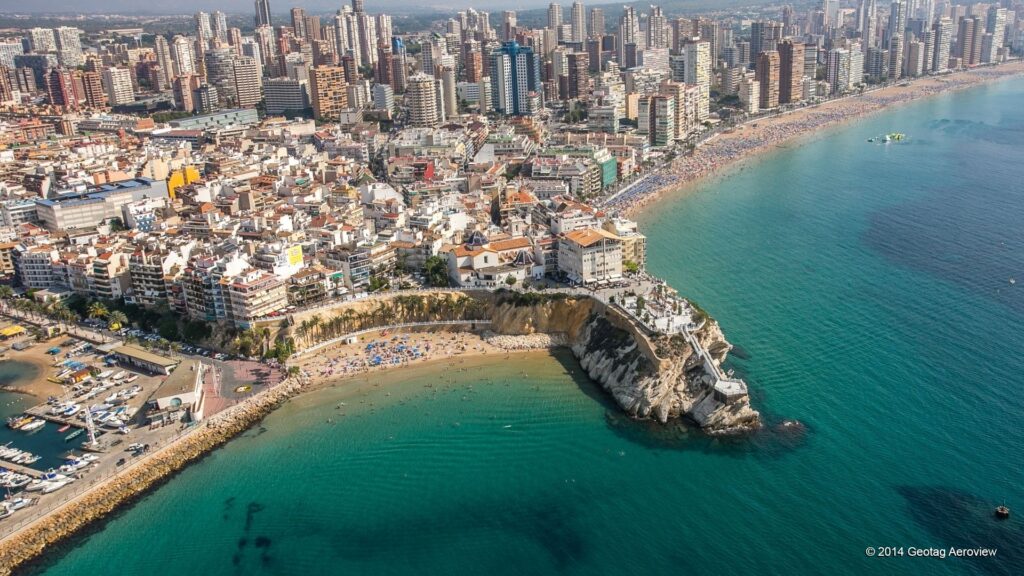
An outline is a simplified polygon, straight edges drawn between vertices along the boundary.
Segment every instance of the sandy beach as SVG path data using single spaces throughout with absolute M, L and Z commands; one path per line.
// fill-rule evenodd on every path
M 354 344 L 341 343 L 319 350 L 316 354 L 289 363 L 294 366 L 299 366 L 314 387 L 324 382 L 334 381 L 348 377 L 362 376 L 393 369 L 444 361 L 456 367 L 468 357 L 489 355 L 496 356 L 508 354 L 505 350 L 489 343 L 475 333 L 446 331 L 436 332 L 381 332 L 363 336 Z
M 21 351 L 10 349 L 3 355 L 3 360 L 28 363 L 37 367 L 38 372 L 31 382 L 5 387 L 7 391 L 31 395 L 44 402 L 49 396 L 60 396 L 64 394 L 64 390 L 62 386 L 47 379 L 54 375 L 55 371 L 53 366 L 54 356 L 48 354 L 47 350 L 58 345 L 69 337 L 62 336 L 45 341 L 34 343 L 32 347 Z
M 780 148 L 799 139 L 818 134 L 824 130 L 897 105 L 1018 75 L 1024 73 L 1024 60 L 1016 60 L 999 66 L 979 68 L 945 75 L 920 78 L 853 96 L 828 101 L 819 105 L 805 107 L 773 116 L 756 118 L 710 138 L 695 149 L 692 154 L 677 158 L 668 166 L 649 176 L 647 182 L 613 200 L 606 207 L 619 210 L 634 218 L 639 211 L 669 193 L 689 192 L 695 184 L 709 177 L 720 175 L 721 171 Z

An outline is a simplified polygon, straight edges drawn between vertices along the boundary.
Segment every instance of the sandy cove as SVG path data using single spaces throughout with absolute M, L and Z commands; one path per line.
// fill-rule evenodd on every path
M 38 370 L 36 376 L 29 382 L 15 386 L 4 387 L 5 391 L 31 395 L 41 401 L 45 401 L 50 396 L 62 396 L 65 392 L 62 386 L 49 380 L 56 372 L 53 364 L 56 357 L 47 353 L 48 349 L 57 346 L 69 337 L 65 335 L 45 341 L 35 342 L 31 348 L 20 351 L 10 349 L 4 355 L 3 360 L 22 362 L 34 365 Z
M 384 373 L 404 374 L 419 369 L 436 369 L 436 365 L 447 362 L 452 370 L 468 370 L 527 353 L 536 353 L 562 344 L 558 339 L 544 334 L 512 336 L 447 331 L 443 332 L 391 332 L 387 338 L 367 336 L 355 344 L 337 344 L 293 364 L 302 367 L 306 374 L 285 381 L 205 421 L 196 429 L 169 443 L 110 477 L 98 482 L 88 490 L 0 541 L 0 575 L 10 574 L 18 567 L 39 557 L 50 547 L 81 532 L 120 507 L 131 503 L 169 479 L 179 471 L 253 426 L 282 403 L 297 395 Z M 375 340 L 394 343 L 390 350 L 375 349 L 377 353 L 392 354 L 400 343 L 419 345 L 425 351 L 419 359 L 383 365 L 377 367 L 320 373 L 342 358 L 361 358 L 365 356 L 366 344 Z M 42 356 L 32 355 L 50 368 L 44 346 L 36 346 Z
M 486 333 L 442 331 L 438 332 L 405 331 L 390 333 L 386 336 L 365 336 L 353 344 L 340 343 L 320 350 L 314 355 L 289 363 L 301 368 L 308 383 L 304 391 L 333 386 L 345 380 L 412 368 L 431 368 L 439 364 L 448 364 L 451 369 L 459 370 L 508 359 L 510 354 L 550 349 L 566 344 L 557 337 L 540 333 L 520 336 L 500 335 Z M 381 356 L 383 361 L 377 366 L 368 365 L 374 356 Z M 366 346 L 372 342 L 385 342 L 385 346 L 376 346 L 369 352 Z M 418 348 L 420 355 L 404 354 L 408 350 Z
M 736 126 L 732 131 L 718 134 L 696 148 L 691 155 L 682 156 L 658 172 L 678 177 L 674 181 L 634 200 L 615 204 L 614 208 L 624 211 L 629 217 L 636 217 L 641 210 L 661 198 L 689 191 L 706 178 L 720 176 L 722 171 L 755 159 L 782 146 L 861 117 L 898 105 L 1019 75 L 1024 73 L 1024 60 L 1018 59 L 1004 64 L 979 68 L 938 76 L 930 76 L 834 100 L 768 117 L 760 117 Z

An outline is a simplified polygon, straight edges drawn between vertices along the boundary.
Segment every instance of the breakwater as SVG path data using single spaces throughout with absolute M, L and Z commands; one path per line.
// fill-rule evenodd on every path
M 290 378 L 257 395 L 210 418 L 157 451 L 133 464 L 4 539 L 0 544 L 0 575 L 9 575 L 17 568 L 40 557 L 49 547 L 82 531 L 118 508 L 134 501 L 169 478 L 182 469 L 251 427 L 283 402 L 303 389 L 305 382 L 297 378 Z

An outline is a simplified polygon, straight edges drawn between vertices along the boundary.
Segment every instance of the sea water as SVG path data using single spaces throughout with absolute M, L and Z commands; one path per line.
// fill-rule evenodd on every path
M 649 241 L 649 268 L 713 314 L 738 348 L 730 365 L 751 384 L 753 404 L 766 415 L 767 431 L 746 441 L 712 440 L 673 425 L 666 428 L 625 420 L 564 352 L 462 371 L 446 366 L 405 375 L 389 386 L 349 385 L 300 397 L 88 536 L 48 553 L 47 574 L 94 574 L 116 569 L 119 574 L 662 574 L 666 573 L 851 574 L 1024 574 L 1024 490 L 1021 477 L 1024 460 L 1024 229 L 1024 80 L 1017 79 L 901 106 L 771 154 L 648 211 L 640 220 Z M 910 548 L 986 547 L 998 549 L 995 559 L 910 557 Z M 1003 500 L 1018 512 L 1008 521 L 995 522 L 991 510 Z M 886 146 L 866 140 L 895 130 L 909 138 Z M 779 429 L 782 419 L 797 419 L 804 426 Z

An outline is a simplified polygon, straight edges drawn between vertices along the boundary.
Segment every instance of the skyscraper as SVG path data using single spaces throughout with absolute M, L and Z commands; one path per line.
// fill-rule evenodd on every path
M 171 57 L 174 64 L 174 75 L 181 76 L 196 72 L 195 60 L 191 42 L 186 38 L 182 36 L 175 36 L 170 43 Z
M 675 124 L 676 120 L 675 98 L 666 95 L 659 94 L 641 96 L 638 102 L 638 133 L 647 135 L 652 146 L 667 146 L 673 142 L 677 133 Z
M 648 16 L 646 46 L 648 48 L 668 48 L 667 20 L 660 7 L 652 5 Z
M 1007 13 L 1006 9 L 994 5 L 989 8 L 987 15 L 986 28 L 986 32 L 992 35 L 991 45 L 989 50 L 982 54 L 982 61 L 988 63 L 997 62 L 997 53 L 1003 46 L 1006 25 Z
M 589 58 L 587 52 L 574 52 L 567 55 L 567 68 L 566 72 L 567 80 L 567 98 L 572 99 L 579 99 L 586 100 L 589 92 Z
M 170 48 L 169 44 L 164 36 L 158 34 L 155 37 L 154 51 L 157 58 L 157 62 L 161 68 L 161 72 L 165 81 L 169 86 L 175 75 L 175 70 Z
M 452 118 L 458 115 L 458 98 L 456 84 L 456 74 L 454 69 L 446 67 L 441 70 L 440 79 L 440 84 L 442 97 L 441 99 L 442 109 L 446 118 Z
M 556 30 L 560 28 L 562 24 L 562 9 L 561 5 L 553 2 L 549 4 L 547 15 L 547 27 Z
M 683 54 L 685 58 L 684 73 L 684 82 L 698 87 L 699 93 L 697 104 L 697 121 L 702 122 L 709 118 L 711 71 L 710 43 L 705 41 L 688 42 L 683 45 Z
M 296 37 L 305 39 L 307 38 L 306 25 L 306 17 L 305 10 L 301 8 L 295 7 L 290 10 L 290 13 L 293 32 Z
M 774 21 L 758 21 L 751 24 L 750 58 L 754 61 L 758 61 L 760 54 L 765 51 L 774 50 L 777 44 L 782 38 L 782 24 Z M 761 82 L 761 90 L 764 91 L 764 86 Z
M 778 51 L 770 50 L 760 52 L 757 60 L 756 71 L 756 79 L 760 86 L 759 108 L 764 109 L 778 108 L 779 102 L 780 60 Z
M 229 48 L 219 48 L 208 50 L 204 56 L 204 60 L 207 82 L 216 88 L 220 105 L 224 107 L 230 107 L 235 105 L 237 98 L 235 86 L 234 68 L 233 64 L 234 54 Z
M 849 90 L 852 86 L 853 63 L 850 50 L 837 48 L 829 51 L 826 72 L 826 80 L 830 85 L 833 94 L 840 94 Z
M 934 34 L 933 43 L 932 72 L 942 72 L 948 69 L 951 48 L 951 44 L 953 29 L 953 23 L 951 19 L 947 17 L 938 18 L 932 28 Z
M 804 43 L 787 39 L 777 45 L 780 58 L 780 75 L 779 104 L 798 102 L 802 97 L 802 85 L 805 62 L 804 51 Z
M 604 36 L 606 31 L 603 9 L 599 8 L 592 8 L 590 11 L 590 19 L 588 31 L 589 38 L 600 38 Z
M 636 45 L 639 35 L 639 22 L 634 8 L 630 6 L 624 6 L 619 26 L 617 54 L 618 54 L 618 62 L 625 67 L 629 67 L 626 64 L 626 46 L 630 44 Z
M 347 85 L 343 68 L 331 66 L 319 66 L 311 69 L 310 76 L 310 96 L 315 117 L 319 119 L 336 120 L 340 117 L 340 111 L 348 107 L 347 90 Z
M 865 49 L 876 45 L 875 41 L 877 33 L 877 9 L 876 0 L 861 0 L 858 15 L 858 30 L 864 43 Z
M 215 11 L 212 15 L 212 21 L 214 37 L 222 41 L 226 41 L 228 38 L 228 30 L 225 12 Z
M 56 47 L 58 54 L 58 58 L 62 65 L 69 68 L 79 66 L 84 62 L 82 51 L 80 38 L 81 30 L 73 27 L 62 27 L 54 28 L 54 34 L 56 41 Z
M 272 22 L 270 9 L 269 0 L 255 0 L 255 27 L 257 28 L 261 26 L 272 26 Z
M 585 9 L 583 3 L 578 0 L 573 2 L 571 10 L 571 36 L 570 41 L 576 43 L 581 43 L 585 41 L 586 37 L 586 22 Z
M 256 107 L 262 99 L 262 78 L 261 67 L 257 59 L 249 56 L 234 57 L 233 64 L 233 70 L 236 99 L 235 105 L 242 108 L 249 108 Z
M 422 73 L 411 76 L 409 80 L 406 97 L 410 108 L 410 125 L 416 127 L 435 127 L 439 124 L 436 81 L 434 77 Z
M 103 73 L 103 82 L 106 89 L 107 99 L 111 107 L 133 103 L 135 98 L 130 73 L 126 68 L 111 67 L 105 69 Z
M 532 48 L 521 46 L 512 40 L 503 44 L 502 48 L 491 54 L 490 76 L 492 85 L 492 102 L 496 112 L 511 115 L 523 115 L 535 113 L 530 93 L 540 91 L 540 65 L 539 58 Z
M 87 71 L 82 74 L 82 79 L 86 104 L 89 108 L 104 108 L 107 104 L 107 97 L 103 85 L 102 77 L 100 73 L 91 71 Z

